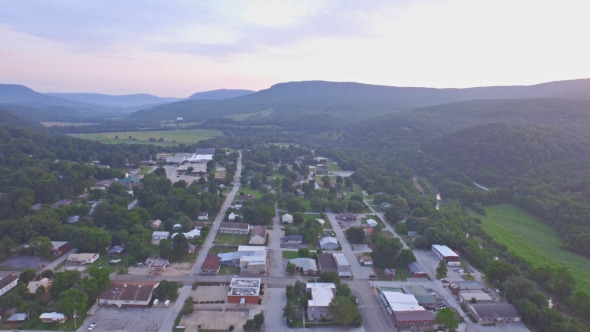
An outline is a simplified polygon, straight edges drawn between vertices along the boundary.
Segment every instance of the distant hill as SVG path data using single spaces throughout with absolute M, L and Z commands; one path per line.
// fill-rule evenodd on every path
M 40 124 L 24 120 L 21 118 L 14 115 L 9 112 L 5 110 L 13 105 L 8 106 L 4 105 L 0 105 L 0 125 L 7 127 L 13 127 L 29 129 L 41 130 L 43 129 Z
M 220 89 L 218 90 L 206 91 L 202 92 L 198 92 L 193 94 L 186 99 L 191 100 L 219 100 L 232 98 L 244 96 L 250 94 L 257 92 L 252 90 L 234 89 Z
M 9 104 L 14 104 L 39 108 L 44 108 L 54 106 L 64 107 L 81 110 L 108 111 L 113 109 L 113 107 L 98 105 L 65 99 L 40 93 L 33 90 L 25 86 L 10 84 L 0 84 L 0 103 Z
M 334 124 L 356 121 L 387 114 L 391 114 L 427 106 L 479 99 L 561 98 L 590 100 L 590 79 L 554 82 L 528 86 L 482 87 L 462 89 L 443 89 L 412 87 L 394 87 L 345 82 L 341 83 L 320 81 L 294 82 L 277 84 L 268 89 L 242 96 L 223 100 L 187 100 L 143 110 L 131 115 L 134 119 L 155 123 L 180 117 L 188 121 L 200 122 L 239 114 L 243 115 L 251 113 L 266 112 L 266 117 L 258 117 L 259 124 L 264 124 L 274 118 L 285 118 L 296 116 L 311 117 L 323 114 L 339 120 Z
M 180 98 L 173 98 L 171 97 L 163 98 L 148 94 L 113 95 L 93 93 L 46 93 L 45 95 L 81 102 L 95 104 L 105 105 L 123 108 L 134 108 L 149 105 L 153 105 L 173 102 L 181 100 Z

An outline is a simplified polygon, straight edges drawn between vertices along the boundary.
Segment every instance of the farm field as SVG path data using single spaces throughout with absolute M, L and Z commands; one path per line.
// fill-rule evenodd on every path
M 590 293 L 590 281 L 587 277 L 590 273 L 590 260 L 567 250 L 562 249 L 563 243 L 553 229 L 525 211 L 513 205 L 505 204 L 485 207 L 486 217 L 478 216 L 482 221 L 482 228 L 498 242 L 507 246 L 509 250 L 531 263 L 534 267 L 547 265 L 552 266 L 564 266 L 568 268 L 577 281 L 577 290 L 582 290 Z
M 167 131 L 147 131 L 125 132 L 91 133 L 93 134 L 73 134 L 71 136 L 83 139 L 98 141 L 105 143 L 116 144 L 128 143 L 137 144 L 152 144 L 162 146 L 169 146 L 181 144 L 194 144 L 202 140 L 205 140 L 219 136 L 223 133 L 219 131 L 211 130 L 171 130 Z

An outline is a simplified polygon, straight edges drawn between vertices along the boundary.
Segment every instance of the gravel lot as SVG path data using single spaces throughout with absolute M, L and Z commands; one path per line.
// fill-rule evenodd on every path
M 96 322 L 97 324 L 94 331 L 160 331 L 160 325 L 164 319 L 171 307 L 164 307 L 161 305 L 154 308 L 131 308 L 121 309 L 110 307 L 100 307 L 93 316 L 89 316 L 86 320 L 87 325 L 82 327 L 85 329 L 90 322 Z

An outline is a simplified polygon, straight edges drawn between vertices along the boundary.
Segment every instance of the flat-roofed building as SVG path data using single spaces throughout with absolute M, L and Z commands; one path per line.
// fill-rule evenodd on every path
M 337 273 L 338 273 L 338 268 L 334 259 L 333 255 L 328 253 L 329 254 L 322 254 L 318 255 L 318 260 L 320 273 L 332 272 Z
M 228 234 L 247 235 L 250 229 L 248 224 L 246 223 L 234 222 L 221 222 L 220 225 L 218 232 L 222 234 Z
M 168 239 L 170 236 L 170 232 L 166 231 L 154 231 L 152 235 L 152 238 L 151 243 L 154 245 L 159 245 L 160 241 L 164 239 Z
M 99 259 L 100 255 L 99 253 L 78 253 L 80 254 L 73 253 L 75 254 L 70 254 L 66 260 L 68 264 L 72 265 L 76 265 L 91 264 L 95 262 Z
M 318 321 L 324 319 L 330 320 L 332 317 L 329 309 L 329 305 L 333 298 L 334 298 L 336 287 L 334 283 L 307 283 L 307 289 L 311 296 L 311 297 L 308 301 L 308 305 L 307 314 L 309 319 L 314 321 Z
M 338 276 L 341 277 L 352 277 L 351 267 L 350 264 L 344 254 L 340 253 L 333 253 L 334 259 L 336 263 L 338 271 Z
M 45 313 L 41 314 L 39 318 L 41 322 L 46 323 L 56 323 L 60 324 L 64 323 L 68 319 L 67 318 L 64 314 L 55 312 L 50 312 L 52 313 Z
M 466 290 L 464 291 L 460 291 L 457 297 L 458 301 L 462 304 L 473 303 L 490 303 L 494 301 L 490 294 L 487 293 L 482 290 Z
M 467 309 L 480 324 L 504 323 L 515 322 L 520 322 L 521 317 L 515 306 L 511 304 L 502 302 L 496 302 L 492 303 L 478 303 L 474 304 L 470 303 L 466 305 Z
M 257 304 L 260 297 L 260 292 L 261 278 L 232 278 L 230 284 L 230 288 L 227 297 L 229 303 L 253 304 Z
M 158 286 L 160 282 L 136 282 L 112 281 L 107 288 L 98 296 L 96 300 L 98 304 L 103 305 L 122 307 L 124 306 L 147 307 L 153 296 L 153 292 Z
M 416 299 L 420 305 L 427 309 L 438 309 L 438 303 L 433 295 L 426 290 L 427 289 L 420 285 L 406 285 L 402 287 L 404 293 L 413 295 Z

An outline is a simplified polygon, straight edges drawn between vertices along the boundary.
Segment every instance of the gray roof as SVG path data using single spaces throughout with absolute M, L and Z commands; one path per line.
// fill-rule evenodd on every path
M 484 303 L 468 304 L 468 307 L 471 307 L 476 313 L 479 318 L 495 318 L 493 319 L 502 318 L 509 318 L 520 317 L 519 313 L 515 306 L 511 304 L 502 302 L 496 302 L 492 303 Z
M 295 265 L 299 268 L 304 271 L 308 271 L 311 270 L 315 272 L 319 271 L 318 270 L 317 265 L 315 260 L 310 258 L 295 258 L 290 260 L 290 264 L 291 263 Z

